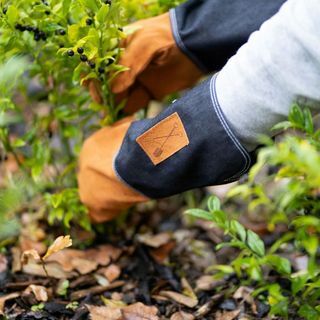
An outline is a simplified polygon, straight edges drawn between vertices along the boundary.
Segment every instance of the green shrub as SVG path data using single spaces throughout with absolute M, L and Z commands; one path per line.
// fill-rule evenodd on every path
M 270 314 L 289 318 L 289 310 L 305 319 L 315 320 L 320 318 L 320 287 L 319 246 L 320 224 L 319 206 L 320 166 L 320 130 L 315 130 L 310 111 L 295 105 L 290 112 L 289 120 L 276 126 L 275 129 L 286 128 L 296 129 L 295 133 L 287 135 L 279 142 L 275 143 L 269 139 L 263 138 L 268 145 L 260 150 L 257 162 L 250 172 L 248 182 L 237 186 L 230 191 L 229 196 L 245 199 L 250 211 L 264 212 L 269 222 L 269 228 L 271 232 L 275 230 L 276 225 L 284 224 L 288 230 L 267 250 L 263 241 L 257 234 L 244 228 L 237 220 L 229 218 L 225 212 L 221 210 L 219 200 L 215 197 L 210 198 L 208 204 L 209 211 L 193 209 L 186 211 L 189 215 L 211 221 L 224 231 L 231 240 L 218 245 L 217 250 L 227 245 L 237 248 L 240 252 L 237 258 L 230 262 L 230 266 L 214 266 L 213 269 L 218 270 L 217 277 L 234 272 L 242 281 L 247 278 L 258 282 L 258 286 L 253 295 L 261 299 L 266 299 L 261 293 L 268 291 L 267 301 L 271 307 Z M 309 267 L 305 270 L 294 270 L 289 259 L 285 257 L 288 253 L 307 256 Z M 266 271 L 271 269 L 275 271 L 290 283 L 290 289 L 284 288 L 277 283 L 270 283 Z M 258 177 L 265 165 L 277 168 L 276 173 L 262 177 Z M 294 248 L 288 251 L 283 248 L 290 248 L 289 244 Z M 270 182 L 272 187 L 274 192 L 270 192 Z
M 9 153 L 14 156 L 25 176 L 30 179 L 40 194 L 47 190 L 58 194 L 52 196 L 46 195 L 46 201 L 49 205 L 49 221 L 61 220 L 67 227 L 71 221 L 75 221 L 88 228 L 85 209 L 78 199 L 76 177 L 77 160 L 84 138 L 100 127 L 110 124 L 119 118 L 122 105 L 117 105 L 110 90 L 110 80 L 125 69 L 117 63 L 121 52 L 119 42 L 126 36 L 122 27 L 131 21 L 162 13 L 170 7 L 176 5 L 179 1 L 167 0 L 152 1 L 104 0 L 11 0 L 0 2 L 0 70 L 1 74 L 0 85 L 1 94 L 0 101 L 0 150 L 4 159 Z M 102 89 L 102 103 L 98 104 L 92 101 L 86 89 L 80 85 L 87 80 L 100 82 Z

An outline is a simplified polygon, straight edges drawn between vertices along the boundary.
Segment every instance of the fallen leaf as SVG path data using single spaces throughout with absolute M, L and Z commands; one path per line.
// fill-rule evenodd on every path
M 122 311 L 123 320 L 159 320 L 159 318 L 157 315 L 158 311 L 156 307 L 152 306 L 147 306 L 139 302 L 134 304 L 133 304 L 123 308 Z
M 34 285 L 32 284 L 25 289 L 24 293 L 30 294 L 28 293 L 33 293 L 37 301 L 41 302 L 45 302 L 48 301 L 48 291 L 46 287 L 38 285 Z
M 174 313 L 171 317 L 170 320 L 193 320 L 196 318 L 193 315 L 182 311 Z
M 102 307 L 86 305 L 86 306 L 89 311 L 91 320 L 122 320 L 122 316 L 121 309 L 119 308 L 114 308 L 106 306 L 102 306 Z
M 195 300 L 197 300 L 197 297 L 194 292 L 192 288 L 186 278 L 182 278 L 181 280 L 181 284 L 183 289 L 183 294 Z
M 160 264 L 164 262 L 168 257 L 173 249 L 175 248 L 176 244 L 176 242 L 174 241 L 169 241 L 169 242 L 157 248 L 150 250 L 150 253 L 153 258 Z
M 209 275 L 205 275 L 196 280 L 196 291 L 210 291 L 220 286 L 225 284 L 225 281 L 223 280 L 219 280 L 213 279 L 213 277 Z
M 170 291 L 161 291 L 159 294 L 159 295 L 172 299 L 177 302 L 190 308 L 194 308 L 198 303 L 198 299 L 191 298 L 182 294 L 176 292 Z
M 48 249 L 43 259 L 44 260 L 46 259 L 53 254 L 62 250 L 68 247 L 72 246 L 72 240 L 69 235 L 65 236 L 61 236 L 57 238 L 54 242 Z
M 4 315 L 4 312 L 5 302 L 12 299 L 16 298 L 20 296 L 20 293 L 16 292 L 15 293 L 11 293 L 0 297 L 0 315 Z
M 65 249 L 65 250 L 57 252 L 52 255 L 46 259 L 46 262 L 54 262 L 52 261 L 59 263 L 62 267 L 64 271 L 68 272 L 73 271 L 75 266 L 73 262 L 75 259 L 79 258 L 79 259 L 87 257 L 85 251 L 78 250 L 74 249 Z
M 248 287 L 242 286 L 236 290 L 236 291 L 233 296 L 234 299 L 239 300 L 241 299 L 245 301 L 249 304 L 253 304 L 254 302 L 254 300 L 251 294 L 253 291 L 254 290 Z
M 35 249 L 31 249 L 23 252 L 21 257 L 21 261 L 22 265 L 28 264 L 29 260 L 40 261 L 41 259 L 41 258 L 39 254 Z
M 154 248 L 158 248 L 167 243 L 171 240 L 171 235 L 168 233 L 159 233 L 161 234 L 154 235 L 150 234 L 138 235 L 138 241 L 150 247 Z
M 7 271 L 8 267 L 8 262 L 6 256 L 5 256 L 1 254 L 0 255 L 0 273 L 3 273 Z
M 50 278 L 51 277 L 57 279 L 69 279 L 75 277 L 77 274 L 74 272 L 68 272 L 64 271 L 60 264 L 59 264 L 55 262 L 45 263 L 45 267 Z M 22 266 L 22 272 L 27 274 L 45 277 L 47 277 L 47 275 L 43 267 L 43 265 L 39 264 L 34 261 L 30 261 L 26 264 Z
M 16 247 L 12 247 L 11 249 L 12 259 L 12 267 L 11 269 L 13 273 L 15 273 L 21 271 L 21 252 L 20 248 Z
M 86 259 L 78 258 L 76 258 L 72 260 L 72 262 L 73 268 L 77 270 L 80 274 L 84 275 L 90 273 L 98 268 L 98 263 L 95 261 L 90 260 Z
M 110 282 L 112 282 L 117 279 L 118 279 L 121 273 L 121 271 L 120 267 L 114 264 L 111 264 L 111 265 L 105 268 L 100 269 L 99 272 L 101 274 Z
M 33 249 L 38 252 L 39 255 L 41 255 L 45 253 L 47 248 L 45 244 L 41 242 L 31 239 L 25 235 L 19 237 L 19 246 L 22 252 L 26 251 L 33 250 Z
M 217 312 L 215 316 L 215 320 L 232 320 L 236 319 L 239 315 L 241 311 L 242 310 L 233 310 L 235 311 L 227 312 L 228 311 L 221 312 Z

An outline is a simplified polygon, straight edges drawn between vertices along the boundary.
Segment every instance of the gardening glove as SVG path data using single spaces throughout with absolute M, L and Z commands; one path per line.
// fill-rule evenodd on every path
M 125 51 L 120 60 L 120 64 L 130 69 L 121 73 L 115 79 L 112 84 L 112 90 L 121 99 L 126 98 L 127 100 L 125 111 L 131 113 L 146 106 L 151 99 L 160 100 L 169 94 L 193 86 L 200 78 L 203 74 L 196 65 L 180 50 L 175 41 L 171 25 L 169 14 L 167 13 L 156 17 L 139 21 L 129 26 L 135 31 L 124 40 L 123 44 Z
M 148 200 L 148 199 L 132 189 L 122 182 L 116 175 L 113 169 L 113 162 L 116 155 L 119 151 L 121 145 L 128 128 L 133 120 L 133 118 L 126 118 L 109 127 L 104 128 L 92 135 L 84 144 L 80 157 L 78 180 L 81 201 L 86 204 L 89 210 L 89 214 L 93 222 L 101 222 L 108 221 L 114 218 L 134 204 Z

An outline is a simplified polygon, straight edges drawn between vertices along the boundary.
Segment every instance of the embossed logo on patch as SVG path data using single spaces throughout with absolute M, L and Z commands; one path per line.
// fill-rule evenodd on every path
M 183 124 L 177 112 L 168 117 L 158 123 L 136 139 L 137 142 L 150 158 L 154 165 L 156 165 L 162 162 L 167 159 L 180 150 L 189 144 L 189 140 Z

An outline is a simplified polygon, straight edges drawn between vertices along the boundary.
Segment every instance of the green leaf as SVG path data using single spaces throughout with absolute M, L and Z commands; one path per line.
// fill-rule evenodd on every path
M 14 27 L 17 22 L 19 18 L 19 12 L 17 8 L 15 6 L 11 5 L 8 9 L 6 15 L 8 19 L 9 24 L 13 27 Z
M 291 109 L 289 115 L 289 121 L 295 126 L 301 129 L 304 129 L 305 124 L 304 115 L 302 109 L 298 106 L 300 105 L 295 104 Z
M 22 147 L 26 145 L 26 142 L 21 139 L 16 139 L 11 145 L 16 148 Z
M 296 277 L 291 277 L 291 289 L 293 294 L 295 295 L 299 292 L 303 290 L 309 278 L 309 276 L 308 274 L 304 274 Z
M 265 258 L 268 263 L 273 267 L 275 268 L 275 270 L 281 274 L 283 274 L 287 275 L 291 274 L 291 264 L 289 260 L 285 258 L 281 257 L 277 255 L 267 255 Z
M 215 196 L 210 196 L 209 200 L 208 198 L 208 203 L 207 203 L 209 211 L 212 212 L 220 210 L 221 207 L 219 198 Z
M 246 240 L 247 233 L 245 229 L 238 221 L 234 220 L 232 220 L 230 224 L 230 227 L 233 232 L 236 233 L 242 242 L 245 242 Z
M 320 318 L 320 313 L 308 304 L 305 304 L 301 306 L 298 312 L 299 316 L 300 316 L 307 320 L 319 320 Z
M 205 220 L 212 221 L 213 221 L 213 219 L 212 214 L 204 210 L 200 209 L 190 209 L 185 212 L 188 215 Z
M 306 107 L 303 111 L 305 122 L 305 129 L 308 134 L 312 134 L 314 131 L 314 127 L 312 115 L 309 109 L 307 108 Z
M 70 10 L 71 1 L 73 0 L 63 0 L 62 7 L 63 15 L 67 15 Z
M 265 247 L 263 242 L 257 234 L 250 230 L 248 230 L 247 233 L 247 244 L 250 249 L 259 256 L 262 257 L 264 256 L 265 252 Z
M 287 130 L 287 129 L 292 128 L 292 123 L 289 121 L 285 121 L 281 122 L 277 124 L 271 128 L 272 131 Z
M 109 6 L 105 4 L 103 4 L 99 10 L 96 16 L 97 21 L 101 24 L 104 24 L 106 22 L 109 11 Z

